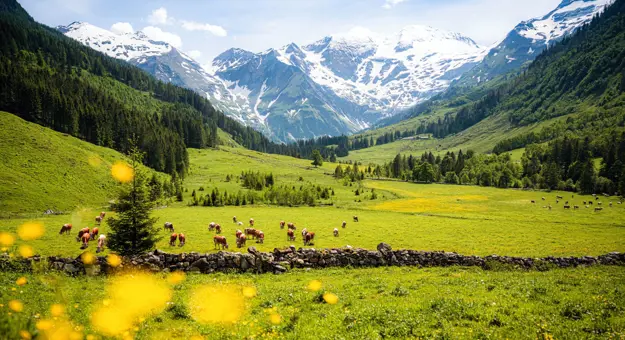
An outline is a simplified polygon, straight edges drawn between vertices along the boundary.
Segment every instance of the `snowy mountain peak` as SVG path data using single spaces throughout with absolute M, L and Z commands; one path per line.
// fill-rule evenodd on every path
M 536 41 L 541 42 L 547 45 L 561 37 L 569 34 L 578 27 L 589 21 L 596 15 L 603 11 L 606 6 L 611 4 L 614 0 L 563 0 L 558 7 L 546 15 L 521 22 L 515 29 L 520 36 Z

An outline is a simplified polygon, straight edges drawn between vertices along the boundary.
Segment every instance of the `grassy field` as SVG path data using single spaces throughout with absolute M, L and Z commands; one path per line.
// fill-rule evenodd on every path
M 396 339 L 419 338 L 454 339 L 617 339 L 625 337 L 625 271 L 619 267 L 602 267 L 555 270 L 546 272 L 484 271 L 478 268 L 418 268 L 343 269 L 296 271 L 281 275 L 188 275 L 182 282 L 171 285 L 166 274 L 155 274 L 163 295 L 169 294 L 152 314 L 141 314 L 141 319 L 128 335 L 137 339 L 341 339 Z M 45 329 L 46 319 L 59 330 L 64 323 L 71 323 L 81 335 L 98 335 L 92 324 L 100 319 L 94 312 L 101 307 L 115 303 L 110 280 L 102 277 L 84 277 L 71 279 L 55 274 L 24 276 L 28 283 L 21 287 L 14 284 L 23 274 L 9 273 L 0 277 L 0 332 L 8 339 L 19 339 L 19 330 L 34 334 L 38 326 Z M 224 293 L 224 299 L 205 301 L 204 312 L 211 315 L 200 314 L 194 298 L 198 288 L 215 287 Z M 218 324 L 202 321 L 210 318 L 217 319 L 225 313 L 232 313 L 234 323 Z M 23 310 L 17 313 L 9 309 L 10 300 L 23 301 Z M 325 304 L 320 296 L 332 292 L 338 299 L 335 304 Z M 55 303 L 65 308 L 64 315 L 52 317 L 51 307 Z M 306 288 L 313 279 L 321 282 L 321 290 L 314 292 Z M 244 299 L 241 294 L 242 287 L 251 287 L 256 296 Z
M 190 150 L 191 171 L 185 183 L 185 202 L 175 204 L 153 211 L 160 225 L 167 221 L 173 223 L 177 231 L 187 235 L 187 245 L 183 248 L 169 246 L 166 231 L 160 232 L 163 237 L 157 247 L 172 252 L 194 251 L 213 252 L 212 236 L 207 227 L 210 222 L 220 223 L 233 250 L 235 230 L 245 228 L 249 219 L 254 218 L 258 229 L 263 230 L 266 236 L 265 244 L 256 246 L 263 251 L 292 245 L 303 246 L 301 238 L 292 243 L 286 240 L 286 231 L 279 228 L 279 221 L 294 222 L 300 230 L 305 227 L 317 234 L 314 248 L 351 246 L 374 249 L 378 243 L 384 241 L 396 248 L 454 251 L 465 254 L 486 255 L 493 254 L 521 256 L 576 255 L 596 255 L 612 251 L 625 251 L 625 206 L 616 204 L 616 198 L 603 199 L 605 206 L 611 200 L 615 204 L 598 213 L 583 207 L 581 202 L 592 198 L 566 193 L 554 192 L 550 193 L 483 187 L 434 184 L 430 185 L 391 181 L 365 180 L 362 185 L 367 189 L 359 197 L 354 194 L 355 187 L 346 186 L 329 175 L 336 165 L 327 163 L 321 168 L 310 167 L 309 161 L 280 156 L 262 154 L 239 148 L 223 148 L 219 150 Z M 275 173 L 278 183 L 299 186 L 304 181 L 334 188 L 336 195 L 332 197 L 332 206 L 292 208 L 260 205 L 240 207 L 190 207 L 186 204 L 192 191 L 204 187 L 206 193 L 216 186 L 221 191 L 236 192 L 243 189 L 236 180 L 226 181 L 226 174 L 234 175 L 247 170 Z M 65 222 L 78 226 L 93 226 L 98 209 L 79 209 L 69 215 L 1 220 L 0 230 L 14 232 L 19 225 L 35 220 L 46 226 L 46 233 L 41 239 L 29 242 L 42 255 L 66 255 L 77 256 L 80 252 L 79 245 L 71 236 L 58 236 L 58 231 Z M 555 202 L 555 195 L 563 195 L 573 204 L 582 206 L 581 210 L 565 210 Z M 246 223 L 240 228 L 231 221 L 233 216 Z M 375 200 L 369 200 L 371 188 L 380 196 Z M 340 237 L 333 237 L 332 231 L 335 227 L 340 229 Z M 342 221 L 348 221 L 347 229 L 339 228 Z M 354 215 L 359 216 L 360 223 L 351 222 Z M 105 222 L 100 228 L 102 233 L 108 232 Z M 542 207 L 550 203 L 554 206 L 553 211 Z
M 350 151 L 348 156 L 340 158 L 341 161 L 357 161 L 366 164 L 380 164 L 390 162 L 397 153 L 419 156 L 425 152 L 431 152 L 435 155 L 444 155 L 447 151 L 471 150 L 481 153 L 490 153 L 499 141 L 533 131 L 537 131 L 567 117 L 561 117 L 535 124 L 519 127 L 512 127 L 505 116 L 500 116 L 489 117 L 462 132 L 442 139 L 422 140 L 401 140 L 390 143 L 354 151 Z M 518 156 L 513 153 L 513 158 Z

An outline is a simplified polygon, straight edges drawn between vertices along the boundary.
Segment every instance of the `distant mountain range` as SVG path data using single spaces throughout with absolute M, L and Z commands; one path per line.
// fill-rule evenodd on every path
M 217 108 L 240 121 L 257 129 L 274 140 L 285 141 L 327 135 L 349 134 L 367 128 L 381 119 L 388 117 L 447 89 L 452 81 L 471 86 L 518 68 L 534 58 L 549 45 L 588 21 L 608 4 L 611 0 L 564 0 L 557 8 L 543 17 L 523 22 L 516 26 L 497 47 L 490 50 L 480 46 L 467 36 L 424 26 L 408 26 L 395 35 L 382 36 L 364 29 L 354 29 L 346 33 L 326 37 L 311 44 L 302 46 L 292 43 L 280 48 L 257 53 L 234 48 L 224 52 L 213 60 L 211 73 L 204 69 L 196 61 L 167 43 L 151 40 L 141 32 L 120 35 L 88 24 L 77 22 L 57 28 L 67 35 L 95 49 L 138 66 L 162 80 L 195 90 L 210 99 Z

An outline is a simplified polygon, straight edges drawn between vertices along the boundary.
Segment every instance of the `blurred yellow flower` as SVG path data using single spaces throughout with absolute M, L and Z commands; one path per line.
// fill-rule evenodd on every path
M 16 284 L 19 286 L 22 286 L 26 284 L 27 283 L 27 279 L 25 277 L 21 277 L 16 280 Z
M 20 334 L 21 339 L 28 340 L 30 340 L 32 337 L 30 333 L 28 331 L 24 330 L 20 330 L 19 334 Z
M 317 280 L 314 280 L 310 281 L 307 287 L 308 290 L 313 291 L 317 291 L 321 289 L 322 285 L 321 281 Z
M 8 302 L 8 307 L 15 312 L 21 312 L 23 309 L 23 304 L 21 301 L 17 300 L 12 300 Z
M 84 264 L 90 265 L 94 263 L 96 258 L 95 257 L 91 252 L 83 252 L 85 253 L 81 254 L 81 259 Z
M 20 245 L 18 249 L 20 256 L 22 256 L 24 258 L 28 258 L 33 256 L 34 255 L 34 251 L 32 247 L 28 245 Z
M 129 330 L 137 319 L 147 314 L 160 311 L 165 307 L 167 301 L 171 299 L 172 292 L 163 282 L 158 280 L 153 276 L 146 274 L 136 274 L 119 277 L 113 280 L 107 291 L 110 300 L 109 304 L 100 308 L 93 313 L 92 318 L 92 323 L 95 329 L 101 332 L 111 336 L 119 335 Z
M 250 298 L 254 297 L 257 295 L 257 291 L 255 287 L 253 286 L 247 286 L 242 289 L 242 293 L 245 297 Z
M 324 299 L 326 303 L 331 304 L 337 304 L 338 302 L 338 296 L 332 293 L 324 293 L 323 295 L 323 299 Z
M 15 241 L 15 237 L 11 234 L 6 232 L 0 232 L 0 245 L 7 247 L 11 246 L 14 242 Z
M 107 262 L 110 266 L 115 267 L 116 267 L 120 265 L 122 261 L 121 257 L 115 254 L 109 254 L 107 257 Z
M 168 275 L 167 279 L 170 284 L 175 285 L 185 280 L 185 273 L 181 271 L 176 271 Z
M 270 315 L 270 322 L 275 325 L 276 325 L 280 324 L 281 320 L 281 316 L 278 314 L 274 313 Z
M 239 289 L 231 286 L 206 286 L 195 289 L 192 293 L 189 304 L 191 315 L 197 321 L 203 323 L 234 323 L 238 321 L 243 314 L 245 309 L 244 298 Z
M 53 304 L 51 307 L 51 315 L 54 317 L 59 317 L 63 315 L 65 311 L 65 307 L 63 305 L 59 304 Z
M 116 162 L 111 169 L 111 173 L 114 179 L 118 181 L 123 183 L 127 183 L 131 181 L 134 177 L 134 172 L 132 168 L 128 164 L 124 162 Z
M 36 327 L 40 332 L 40 336 L 37 338 L 48 339 L 60 339 L 79 340 L 83 339 L 82 333 L 74 329 L 71 323 L 65 320 L 61 319 L 59 320 L 41 320 L 36 323 Z
M 44 235 L 45 229 L 43 223 L 39 222 L 28 222 L 19 226 L 17 231 L 18 235 L 21 239 L 26 241 L 35 240 L 40 238 Z

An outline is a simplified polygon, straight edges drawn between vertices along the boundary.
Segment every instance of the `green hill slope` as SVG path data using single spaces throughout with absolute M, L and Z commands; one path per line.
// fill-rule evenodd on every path
M 125 159 L 123 155 L 113 150 L 91 144 L 65 134 L 53 131 L 35 124 L 27 122 L 12 114 L 0 110 L 0 185 L 0 216 L 5 217 L 10 214 L 41 212 L 50 209 L 57 211 L 68 211 L 80 206 L 87 206 L 91 207 L 104 205 L 115 196 L 117 185 L 111 176 L 110 169 L 113 162 Z

